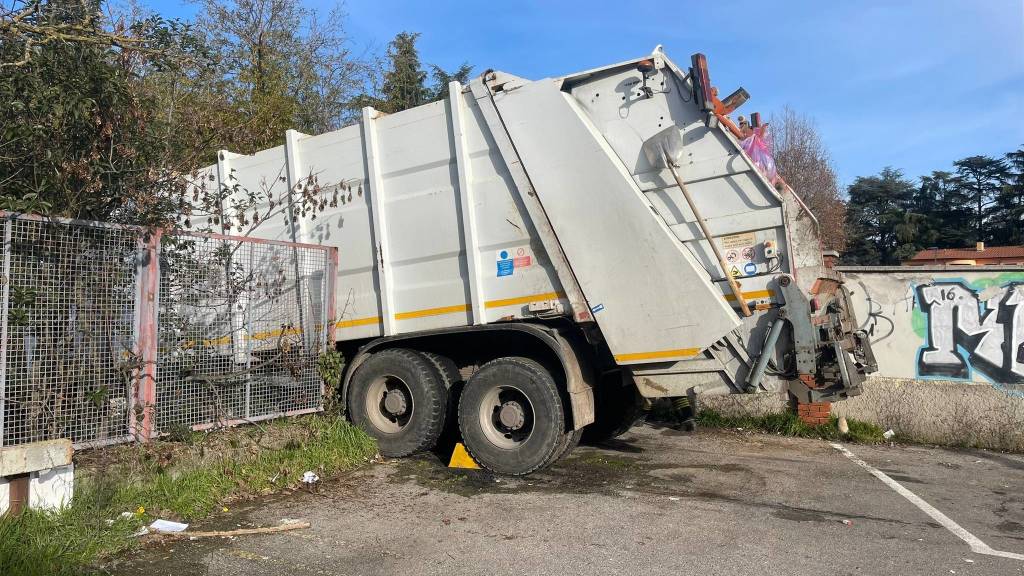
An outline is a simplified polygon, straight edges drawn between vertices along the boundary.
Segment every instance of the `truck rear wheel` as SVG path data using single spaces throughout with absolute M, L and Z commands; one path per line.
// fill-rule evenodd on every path
M 558 462 L 566 456 L 579 445 L 585 429 L 572 430 L 565 434 L 562 439 L 559 446 L 548 461 L 541 467 L 545 468 Z
M 619 373 L 606 374 L 595 391 L 595 421 L 584 429 L 582 441 L 587 444 L 596 444 L 616 438 L 631 429 L 644 414 L 642 407 L 642 400 L 638 391 L 631 381 L 624 381 L 625 376 Z
M 459 403 L 459 425 L 466 448 L 478 463 L 489 470 L 503 474 L 520 475 L 532 472 L 553 462 L 567 448 L 563 407 L 558 389 L 550 373 L 534 360 L 518 357 L 505 357 L 485 364 L 467 382 Z
M 418 352 L 406 349 L 389 349 L 374 354 L 357 368 L 351 379 L 349 393 L 349 413 L 353 422 L 377 440 L 380 453 L 388 457 L 400 457 L 431 448 L 436 443 L 444 425 L 447 408 L 447 391 L 440 372 L 433 362 Z

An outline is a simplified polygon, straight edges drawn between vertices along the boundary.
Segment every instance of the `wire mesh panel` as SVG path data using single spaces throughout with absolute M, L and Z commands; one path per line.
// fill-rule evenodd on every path
M 3 214 L 3 236 L 2 310 L 0 317 L 0 444 L 11 445 L 57 438 L 69 438 L 78 445 L 115 442 L 130 438 L 131 404 L 134 375 L 139 363 L 133 347 L 136 306 L 136 275 L 139 240 L 139 230 L 87 222 L 56 221 Z
M 158 325 L 158 356 L 154 405 L 155 431 L 166 434 L 179 427 L 198 428 L 322 410 L 322 379 L 316 364 L 326 343 L 334 293 L 330 288 L 333 275 L 331 248 L 217 235 L 176 234 L 164 236 L 160 249 Z
M 170 432 L 176 427 L 201 428 L 321 410 L 323 405 L 322 379 L 317 363 L 331 337 L 337 252 L 335 248 L 219 235 L 149 232 L 141 228 L 0 213 L 3 238 L 2 269 L 0 276 L 0 446 L 69 437 L 77 447 L 108 444 Z

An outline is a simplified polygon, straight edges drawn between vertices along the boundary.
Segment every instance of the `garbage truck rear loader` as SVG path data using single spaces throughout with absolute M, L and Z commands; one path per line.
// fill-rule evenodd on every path
M 389 115 L 366 107 L 358 124 L 314 137 L 289 130 L 284 145 L 249 156 L 222 152 L 218 164 L 207 169 L 212 180 L 233 193 L 282 185 L 291 201 L 315 182 L 318 193 L 338 201 L 319 212 L 262 222 L 255 235 L 339 246 L 335 329 L 337 348 L 348 357 L 340 392 L 351 419 L 377 438 L 383 455 L 401 456 L 432 447 L 447 424 L 456 425 L 469 452 L 483 466 L 499 473 L 525 474 L 551 464 L 573 447 L 584 430 L 609 436 L 631 425 L 643 398 L 696 398 L 703 394 L 786 393 L 802 402 L 837 400 L 856 395 L 873 362 L 867 336 L 859 330 L 841 275 L 823 267 L 816 220 L 792 190 L 760 169 L 740 146 L 741 131 L 727 117 L 745 93 L 720 101 L 711 85 L 704 56 L 697 54 L 684 70 L 659 50 L 642 58 L 563 77 L 532 81 L 489 70 L 466 86 L 452 83 L 447 99 Z

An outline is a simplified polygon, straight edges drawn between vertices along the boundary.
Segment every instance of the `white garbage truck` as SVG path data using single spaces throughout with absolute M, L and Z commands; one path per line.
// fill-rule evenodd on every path
M 318 193 L 341 201 L 260 223 L 255 236 L 339 247 L 334 338 L 347 363 L 338 391 L 350 418 L 377 439 L 382 455 L 397 457 L 431 448 L 445 429 L 457 429 L 467 450 L 480 465 L 498 473 L 525 474 L 553 463 L 577 443 L 584 431 L 609 438 L 632 425 L 645 398 L 697 399 L 710 394 L 786 394 L 799 402 L 834 401 L 858 394 L 865 374 L 873 370 L 870 342 L 858 326 L 841 276 L 823 265 L 817 221 L 794 191 L 752 159 L 740 145 L 745 133 L 728 116 L 747 96 L 742 89 L 722 101 L 711 84 L 705 57 L 697 53 L 686 68 L 675 64 L 660 48 L 640 58 L 566 76 L 532 81 L 490 69 L 466 85 L 451 83 L 447 98 L 389 115 L 366 107 L 359 123 L 317 136 L 288 131 L 283 145 L 247 156 L 223 151 L 206 176 L 232 195 L 276 185 L 286 186 L 290 203 L 315 181 Z

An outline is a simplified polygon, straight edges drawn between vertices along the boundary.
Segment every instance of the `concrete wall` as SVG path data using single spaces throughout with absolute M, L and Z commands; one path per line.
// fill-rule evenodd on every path
M 843 271 L 854 294 L 855 312 L 863 327 L 871 333 L 873 347 L 879 363 L 879 375 L 887 377 L 986 383 L 996 387 L 1024 383 L 1024 267 L 984 267 L 961 269 L 915 267 L 911 268 L 850 268 Z
M 872 422 L 918 441 L 1019 451 L 1024 450 L 1024 267 L 987 266 L 979 267 L 842 267 L 852 291 L 856 315 L 863 328 L 871 333 L 879 371 L 866 383 L 864 395 L 833 405 L 833 413 Z M 703 404 L 728 413 L 761 413 L 786 409 L 785 398 L 775 396 L 711 398 Z

